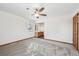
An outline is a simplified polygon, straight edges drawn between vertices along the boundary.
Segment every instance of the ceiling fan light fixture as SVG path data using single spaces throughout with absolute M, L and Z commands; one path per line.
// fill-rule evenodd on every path
M 39 14 L 35 14 L 35 17 L 39 17 Z

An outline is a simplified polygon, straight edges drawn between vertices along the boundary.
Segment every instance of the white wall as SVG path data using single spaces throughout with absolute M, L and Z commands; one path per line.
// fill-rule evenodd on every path
M 19 16 L 17 16 L 13 14 L 2 11 L 0 11 L 0 45 L 1 45 L 12 42 L 20 40 L 31 37 L 35 36 L 34 35 L 34 30 L 30 32 L 28 29 L 27 31 L 28 23 L 31 22 L 30 19 L 27 18 L 25 19 Z
M 62 15 L 64 16 L 54 17 L 50 17 L 46 20 L 45 21 L 45 38 L 48 39 L 59 41 L 70 43 L 72 43 L 72 24 L 73 26 L 72 21 L 72 17 L 69 15 L 64 15 L 66 16 Z
M 79 10 L 79 4 L 75 4 L 71 3 L 73 4 L 67 3 L 68 4 L 63 3 L 65 4 L 59 3 L 54 3 L 56 4 L 52 3 L 54 4 L 50 3 L 52 4 L 44 4 L 40 5 L 45 7 L 45 9 L 44 11 L 46 12 L 44 13 L 48 15 L 45 17 L 41 17 L 44 21 L 45 25 L 44 26 L 44 35 L 45 39 L 53 40 L 65 42 L 70 43 L 72 43 L 73 39 L 73 27 L 72 29 L 73 24 L 72 20 L 74 19 L 72 19 L 75 13 L 76 14 Z

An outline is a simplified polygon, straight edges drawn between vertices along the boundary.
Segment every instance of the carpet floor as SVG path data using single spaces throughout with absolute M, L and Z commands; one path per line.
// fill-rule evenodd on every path
M 0 48 L 0 56 L 79 56 L 79 53 L 72 45 L 58 42 L 54 41 L 50 41 L 45 39 L 35 38 L 31 38 L 29 39 L 28 39 L 16 42 L 8 45 L 2 46 Z

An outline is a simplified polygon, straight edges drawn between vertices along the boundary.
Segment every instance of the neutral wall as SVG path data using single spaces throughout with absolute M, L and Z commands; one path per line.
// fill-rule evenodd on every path
M 75 14 L 79 11 L 79 4 L 75 4 L 71 3 L 73 4 L 67 3 L 68 4 L 63 3 L 65 4 L 60 3 L 56 3 L 54 4 L 44 4 L 40 5 L 45 7 L 45 10 L 44 10 L 47 15 L 46 17 L 42 17 L 42 19 L 43 19 L 45 24 L 44 27 L 44 33 L 45 39 L 54 40 L 63 42 L 72 43 L 73 41 L 73 19 L 72 19 Z
M 46 21 L 45 19 L 45 28 L 44 26 L 45 34 L 45 38 L 47 39 L 59 41 L 63 42 L 72 43 L 72 36 L 73 38 L 72 34 L 72 30 L 73 32 L 72 25 L 73 25 L 72 22 L 73 24 L 72 20 L 72 16 L 70 15 L 64 15 L 62 16 L 51 17 L 47 17 Z
M 2 11 L 0 11 L 0 45 L 1 45 L 12 42 L 20 40 L 31 37 L 35 36 L 34 35 L 34 30 L 31 31 L 27 30 L 28 24 L 30 21 L 31 23 L 30 19 L 27 18 L 25 19 L 19 16 L 9 13 Z

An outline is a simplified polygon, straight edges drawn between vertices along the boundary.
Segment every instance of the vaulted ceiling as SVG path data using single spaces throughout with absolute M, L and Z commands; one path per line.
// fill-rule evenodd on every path
M 62 15 L 72 14 L 76 12 L 76 9 L 78 12 L 79 8 L 78 10 L 79 6 L 79 4 L 77 3 L 41 3 L 43 4 L 37 3 L 0 3 L 0 9 L 1 11 L 5 11 L 19 16 L 26 18 L 27 17 L 32 17 L 29 15 L 33 13 L 33 8 L 35 7 L 42 6 L 40 7 L 45 7 L 45 11 L 43 11 L 47 14 L 49 15 L 47 16 L 64 16 Z M 26 8 L 30 8 L 29 12 L 27 9 L 26 11 Z

